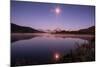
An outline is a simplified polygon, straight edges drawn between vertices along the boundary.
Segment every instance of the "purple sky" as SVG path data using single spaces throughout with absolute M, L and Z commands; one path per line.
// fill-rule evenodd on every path
M 85 28 L 95 25 L 95 7 L 93 6 L 88 6 L 76 5 L 60 4 L 56 4 L 52 3 L 54 4 L 47 3 L 31 2 L 26 2 L 16 1 L 12 1 L 11 4 L 11 22 L 19 25 L 31 27 L 36 29 L 49 30 L 47 29 L 52 30 L 53 30 L 57 28 L 68 30 L 75 30 L 83 28 Z M 54 10 L 58 7 L 59 7 L 60 11 L 59 15 L 58 16 Z

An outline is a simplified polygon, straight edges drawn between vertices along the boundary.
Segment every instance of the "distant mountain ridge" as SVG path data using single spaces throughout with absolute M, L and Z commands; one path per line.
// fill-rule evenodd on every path
M 13 23 L 11 23 L 11 33 L 40 33 L 44 31 L 41 31 L 34 29 L 30 27 L 20 26 Z
M 64 31 L 66 30 L 55 31 L 55 34 L 95 34 L 95 26 L 92 26 L 84 29 L 82 29 L 75 31 Z
M 11 23 L 11 33 L 44 33 L 44 31 L 37 30 L 33 28 L 30 27 L 20 26 L 13 23 Z M 92 26 L 84 29 L 82 29 L 75 31 L 71 31 L 59 30 L 60 31 L 56 30 L 56 31 L 52 33 L 57 34 L 95 34 L 95 26 Z
M 83 32 L 95 33 L 95 26 L 91 26 L 91 27 L 85 29 L 81 29 L 78 31 Z

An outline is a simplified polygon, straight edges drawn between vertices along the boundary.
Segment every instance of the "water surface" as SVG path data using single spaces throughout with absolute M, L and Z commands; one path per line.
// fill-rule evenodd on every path
M 54 63 L 58 61 L 56 60 L 62 58 L 60 57 L 68 53 L 72 50 L 73 50 L 78 46 L 76 45 L 81 45 L 85 43 L 87 43 L 89 42 L 87 41 L 93 37 L 89 35 L 66 35 L 56 34 L 58 35 L 50 34 L 31 34 L 31 35 L 29 34 L 25 35 L 27 34 L 20 35 L 22 34 L 15 34 L 17 35 L 12 35 L 11 51 L 11 64 L 14 65 L 28 65 L 43 64 Z

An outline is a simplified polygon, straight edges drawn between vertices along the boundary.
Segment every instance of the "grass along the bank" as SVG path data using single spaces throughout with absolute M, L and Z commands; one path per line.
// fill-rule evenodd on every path
M 69 63 L 74 62 L 82 62 L 91 61 L 95 61 L 95 40 L 93 41 L 92 39 L 89 43 L 85 43 L 81 45 L 77 44 L 77 46 L 75 50 L 71 50 L 70 53 L 69 53 L 65 55 L 61 58 L 61 62 L 67 62 L 67 63 L 71 62 Z

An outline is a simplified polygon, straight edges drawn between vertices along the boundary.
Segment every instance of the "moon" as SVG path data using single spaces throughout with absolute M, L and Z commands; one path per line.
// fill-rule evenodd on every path
M 58 7 L 55 8 L 55 12 L 58 16 L 59 15 L 61 11 L 62 10 Z
M 56 7 L 50 10 L 52 12 L 57 15 L 59 15 L 61 12 L 61 8 L 58 6 L 56 6 Z

